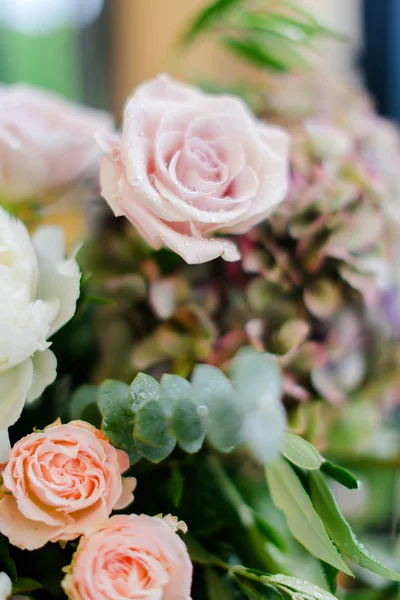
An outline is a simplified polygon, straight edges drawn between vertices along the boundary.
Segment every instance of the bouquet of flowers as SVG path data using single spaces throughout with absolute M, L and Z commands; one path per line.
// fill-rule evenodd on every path
M 344 491 L 358 501 L 363 488 L 346 463 L 373 457 L 396 467 L 400 455 L 393 418 L 399 400 L 400 318 L 398 171 L 400 137 L 392 125 L 377 117 L 364 95 L 312 77 L 289 75 L 267 82 L 258 119 L 237 96 L 211 94 L 163 75 L 138 87 L 126 102 L 121 133 L 115 132 L 109 115 L 68 103 L 45 92 L 18 86 L 0 89 L 0 200 L 0 598 L 95 600 L 240 600 L 253 599 L 334 600 L 335 596 L 378 599 L 361 591 L 364 573 L 382 578 L 385 598 L 395 597 L 400 575 L 395 560 L 384 566 L 357 538 L 341 510 Z M 48 224 L 65 204 L 65 193 L 89 223 L 83 246 L 76 245 L 76 232 Z M 99 170 L 103 201 L 85 199 Z M 300 81 L 307 94 L 300 98 L 290 92 Z

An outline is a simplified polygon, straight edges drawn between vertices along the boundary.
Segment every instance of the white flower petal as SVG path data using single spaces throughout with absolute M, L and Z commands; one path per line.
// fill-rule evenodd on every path
M 7 462 L 8 458 L 11 448 L 10 440 L 9 439 L 8 428 L 4 429 L 0 429 L 0 464 L 3 463 Z M 1 592 L 0 594 L 0 600 L 1 600 Z
M 0 399 L 0 445 L 2 450 L 4 450 L 5 439 L 3 430 L 5 430 L 16 422 L 20 416 L 33 380 L 33 367 L 32 360 L 28 359 L 15 367 L 4 372 L 0 373 L 0 388 L 1 392 Z M 8 458 L 2 454 L 0 457 L 0 462 Z
M 57 360 L 53 352 L 49 350 L 45 350 L 44 352 L 36 352 L 32 358 L 34 372 L 33 373 L 33 380 L 27 398 L 27 402 L 31 402 L 38 398 L 43 392 L 45 388 L 55 381 L 57 373 Z
M 39 276 L 37 296 L 44 301 L 53 303 L 58 302 L 59 306 L 58 312 L 52 324 L 49 336 L 62 327 L 75 313 L 80 290 L 80 273 L 78 264 L 74 258 L 65 259 L 65 241 L 63 229 L 52 227 L 40 227 L 33 236 L 33 243 L 36 253 L 39 266 Z
M 12 583 L 10 579 L 6 573 L 2 572 L 0 572 L 0 600 L 5 600 L 11 595 L 12 589 Z

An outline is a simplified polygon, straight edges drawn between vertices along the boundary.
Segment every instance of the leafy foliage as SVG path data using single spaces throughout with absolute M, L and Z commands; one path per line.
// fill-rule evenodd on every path
M 343 560 L 340 553 L 359 565 L 389 580 L 400 581 L 400 574 L 382 565 L 357 539 L 350 526 L 342 515 L 322 471 L 326 463 L 321 461 L 319 470 L 309 468 L 309 456 L 304 453 L 299 455 L 292 445 L 288 448 L 287 443 L 283 447 L 282 451 L 290 461 L 297 465 L 302 461 L 305 465 L 299 479 L 292 467 L 282 458 L 266 468 L 267 479 L 273 501 L 285 514 L 289 528 L 296 539 L 312 554 L 329 565 L 348 574 L 353 574 Z M 356 479 L 344 468 L 339 477 L 347 488 Z M 337 475 L 337 467 L 329 463 L 328 473 Z M 304 445 L 296 442 L 300 447 Z
M 263 5 L 254 8 L 249 0 L 218 0 L 209 5 L 195 17 L 183 37 L 184 44 L 191 42 L 200 35 L 206 33 L 215 33 L 220 35 L 220 42 L 232 52 L 244 60 L 257 66 L 275 71 L 285 71 L 308 68 L 308 62 L 305 57 L 303 50 L 309 47 L 317 36 L 325 36 L 342 37 L 336 32 L 319 23 L 310 13 L 302 9 L 295 4 L 285 0 L 281 2 L 267 2 Z
M 335 543 L 348 558 L 363 567 L 381 576 L 394 581 L 400 581 L 400 575 L 391 569 L 382 566 L 357 539 L 350 527 L 341 514 L 330 489 L 321 473 L 310 473 L 310 483 L 311 497 L 315 508 L 323 521 L 327 531 Z
M 267 478 L 272 497 L 275 503 L 286 515 L 289 527 L 295 538 L 306 547 L 311 554 L 346 573 L 352 576 L 352 573 L 332 543 L 319 516 L 316 512 L 308 495 L 304 489 L 299 479 L 290 466 L 282 459 L 274 465 L 267 468 Z
M 105 433 L 115 445 L 129 451 L 133 463 L 143 457 L 156 464 L 169 456 L 176 446 L 190 454 L 198 452 L 206 439 L 209 445 L 219 452 L 226 453 L 245 445 L 256 460 L 262 464 L 268 463 L 276 457 L 279 452 L 285 427 L 285 413 L 280 401 L 282 391 L 280 371 L 274 358 L 250 348 L 242 350 L 233 362 L 231 370 L 231 382 L 220 370 L 208 365 L 199 365 L 195 368 L 190 382 L 178 375 L 164 375 L 159 384 L 153 377 L 140 373 L 130 386 L 118 381 L 106 381 L 99 390 L 98 406 L 102 414 L 102 426 Z
M 209 5 L 195 17 L 184 37 L 184 42 L 190 42 L 198 35 L 213 26 L 226 16 L 226 13 L 235 6 L 240 4 L 243 0 L 217 0 Z

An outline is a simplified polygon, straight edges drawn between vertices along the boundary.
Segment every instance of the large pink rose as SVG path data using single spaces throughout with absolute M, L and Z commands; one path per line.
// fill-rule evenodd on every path
M 176 522 L 170 516 L 164 519 L 142 515 L 114 515 L 104 528 L 89 536 L 82 538 L 68 573 L 63 582 L 63 588 L 71 600 L 190 600 L 190 593 L 192 577 L 192 565 L 185 545 L 176 532 Z
M 3 484 L 0 490 L 0 532 L 7 536 L 14 546 L 30 550 L 38 548 L 50 541 L 71 540 L 82 534 L 90 532 L 106 522 L 112 510 L 126 507 L 133 499 L 132 493 L 136 482 L 133 478 L 122 479 L 121 475 L 129 466 L 129 461 L 126 453 L 113 447 L 102 433 L 87 423 L 79 421 L 63 425 L 56 423 L 40 433 L 33 433 L 23 438 L 12 447 L 9 460 L 1 473 Z
M 0 198 L 12 201 L 35 197 L 52 189 L 64 186 L 97 170 L 101 153 L 95 138 L 96 132 L 112 130 L 112 119 L 107 113 L 67 101 L 55 95 L 36 88 L 23 85 L 0 86 Z
M 242 101 L 235 97 L 205 94 L 196 88 L 176 82 L 165 75 L 140 86 L 126 104 L 121 139 L 116 138 L 103 139 L 103 147 L 106 153 L 101 162 L 102 193 L 117 216 L 125 215 L 154 249 L 167 246 L 183 257 L 189 263 L 202 263 L 220 256 L 229 261 L 239 260 L 240 255 L 232 241 L 210 238 L 212 232 L 243 233 L 267 217 L 275 205 L 283 200 L 288 187 L 288 137 L 284 131 L 257 121 Z

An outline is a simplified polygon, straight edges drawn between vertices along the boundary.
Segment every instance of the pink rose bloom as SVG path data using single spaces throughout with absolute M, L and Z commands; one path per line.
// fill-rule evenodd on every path
M 98 132 L 112 129 L 112 118 L 108 113 L 70 102 L 43 90 L 25 85 L 0 86 L 0 198 L 12 201 L 35 197 L 52 189 L 64 186 L 80 178 L 97 171 L 101 154 L 94 136 Z
M 57 422 L 39 433 L 33 433 L 23 438 L 12 447 L 9 460 L 1 474 L 3 481 L 0 504 L 0 532 L 9 538 L 10 543 L 20 548 L 31 550 L 39 548 L 48 542 L 73 540 L 82 534 L 88 533 L 105 523 L 113 509 L 123 509 L 133 500 L 132 492 L 137 481 L 133 478 L 122 479 L 121 474 L 129 468 L 129 461 L 126 453 L 113 447 L 99 430 L 82 421 L 74 421 L 64 425 Z
M 288 161 L 289 139 L 284 131 L 257 121 L 241 100 L 236 97 L 206 94 L 194 87 L 179 83 L 166 76 L 159 77 L 140 86 L 126 103 L 121 139 L 115 138 L 104 139 L 102 144 L 106 153 L 101 162 L 101 182 L 103 195 L 117 216 L 125 215 L 153 248 L 168 247 L 177 253 L 189 263 L 202 263 L 220 256 L 229 261 L 236 261 L 241 257 L 235 244 L 228 240 L 209 238 L 213 233 L 219 231 L 236 234 L 244 233 L 268 216 L 273 208 L 284 199 L 288 188 Z
M 67 574 L 63 582 L 63 587 L 70 600 L 190 600 L 190 593 L 192 577 L 192 566 L 186 546 L 176 532 L 173 521 L 156 517 L 132 514 L 113 516 L 105 527 L 90 536 L 82 538 Z

